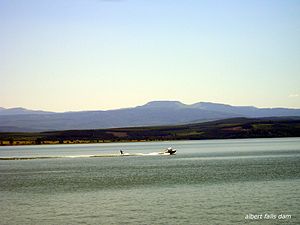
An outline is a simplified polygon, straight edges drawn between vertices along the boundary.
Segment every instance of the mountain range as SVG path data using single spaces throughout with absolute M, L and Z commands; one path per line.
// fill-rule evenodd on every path
M 131 108 L 118 109 L 114 110 L 106 110 L 69 112 L 59 113 L 36 110 L 30 110 L 23 108 L 16 108 L 6 109 L 0 107 L 0 132 L 21 132 L 44 131 L 67 130 L 96 129 L 108 128 L 125 127 L 152 126 L 161 125 L 173 125 L 195 123 L 223 119 L 239 117 L 257 118 L 268 117 L 300 117 L 300 109 L 280 108 L 259 108 L 252 106 L 234 106 L 223 104 L 207 102 L 201 102 L 189 105 L 176 101 L 153 101 L 144 105 Z

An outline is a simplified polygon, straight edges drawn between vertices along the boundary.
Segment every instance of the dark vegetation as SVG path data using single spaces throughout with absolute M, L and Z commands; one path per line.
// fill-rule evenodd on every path
M 139 127 L 131 128 L 96 129 L 92 130 L 70 130 L 62 131 L 40 132 L 23 132 L 16 133 L 0 132 L 0 145 L 14 145 L 37 144 L 59 144 L 82 143 L 124 142 L 137 141 L 150 141 L 173 140 L 190 140 L 213 139 L 247 138 L 292 137 L 300 137 L 300 121 L 299 117 L 292 118 L 292 117 L 283 118 L 279 117 L 275 117 L 271 118 L 262 118 L 258 119 L 240 118 L 235 118 L 202 123 L 172 126 Z

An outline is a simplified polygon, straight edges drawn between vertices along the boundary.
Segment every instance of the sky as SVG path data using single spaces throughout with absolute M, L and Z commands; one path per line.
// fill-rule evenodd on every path
M 259 107 L 279 107 L 300 108 L 300 1 L 294 0 L 169 0 L 0 0 L 0 108 L 21 107 L 61 112 L 66 111 L 112 109 L 137 106 L 155 100 L 177 100 L 187 104 L 203 101 L 223 103 L 234 105 L 253 105 Z

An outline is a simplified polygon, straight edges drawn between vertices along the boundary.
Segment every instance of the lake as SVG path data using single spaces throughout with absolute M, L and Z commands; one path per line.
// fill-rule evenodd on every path
M 244 139 L 222 140 L 184 141 L 129 143 L 118 143 L 75 145 L 10 146 L 0 148 L 0 158 L 39 158 L 28 160 L 0 160 L 0 224 L 106 224 L 213 224 L 300 224 L 300 138 L 276 138 L 272 139 Z M 170 146 L 177 149 L 177 154 L 173 156 L 155 154 Z M 139 156 L 130 156 L 104 157 L 113 154 L 119 154 L 120 149 L 129 154 L 141 153 Z M 87 157 L 100 155 L 103 157 Z

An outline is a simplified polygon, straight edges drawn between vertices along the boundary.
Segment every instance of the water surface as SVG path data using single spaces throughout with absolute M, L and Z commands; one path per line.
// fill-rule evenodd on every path
M 23 160 L 0 160 L 0 208 L 1 224 L 246 224 L 300 224 L 300 138 L 284 138 L 280 139 L 250 139 L 164 142 L 128 143 L 73 145 L 0 147 L 0 158 L 4 157 L 77 156 L 79 158 L 66 158 Z M 109 154 L 118 154 L 120 148 L 128 153 L 141 153 L 145 156 L 87 158 L 78 156 Z M 290 215 L 292 218 L 280 219 L 263 219 L 245 220 L 246 214 L 259 214 Z M 170 145 L 178 150 L 177 156 L 146 155 L 146 154 L 160 151 Z

